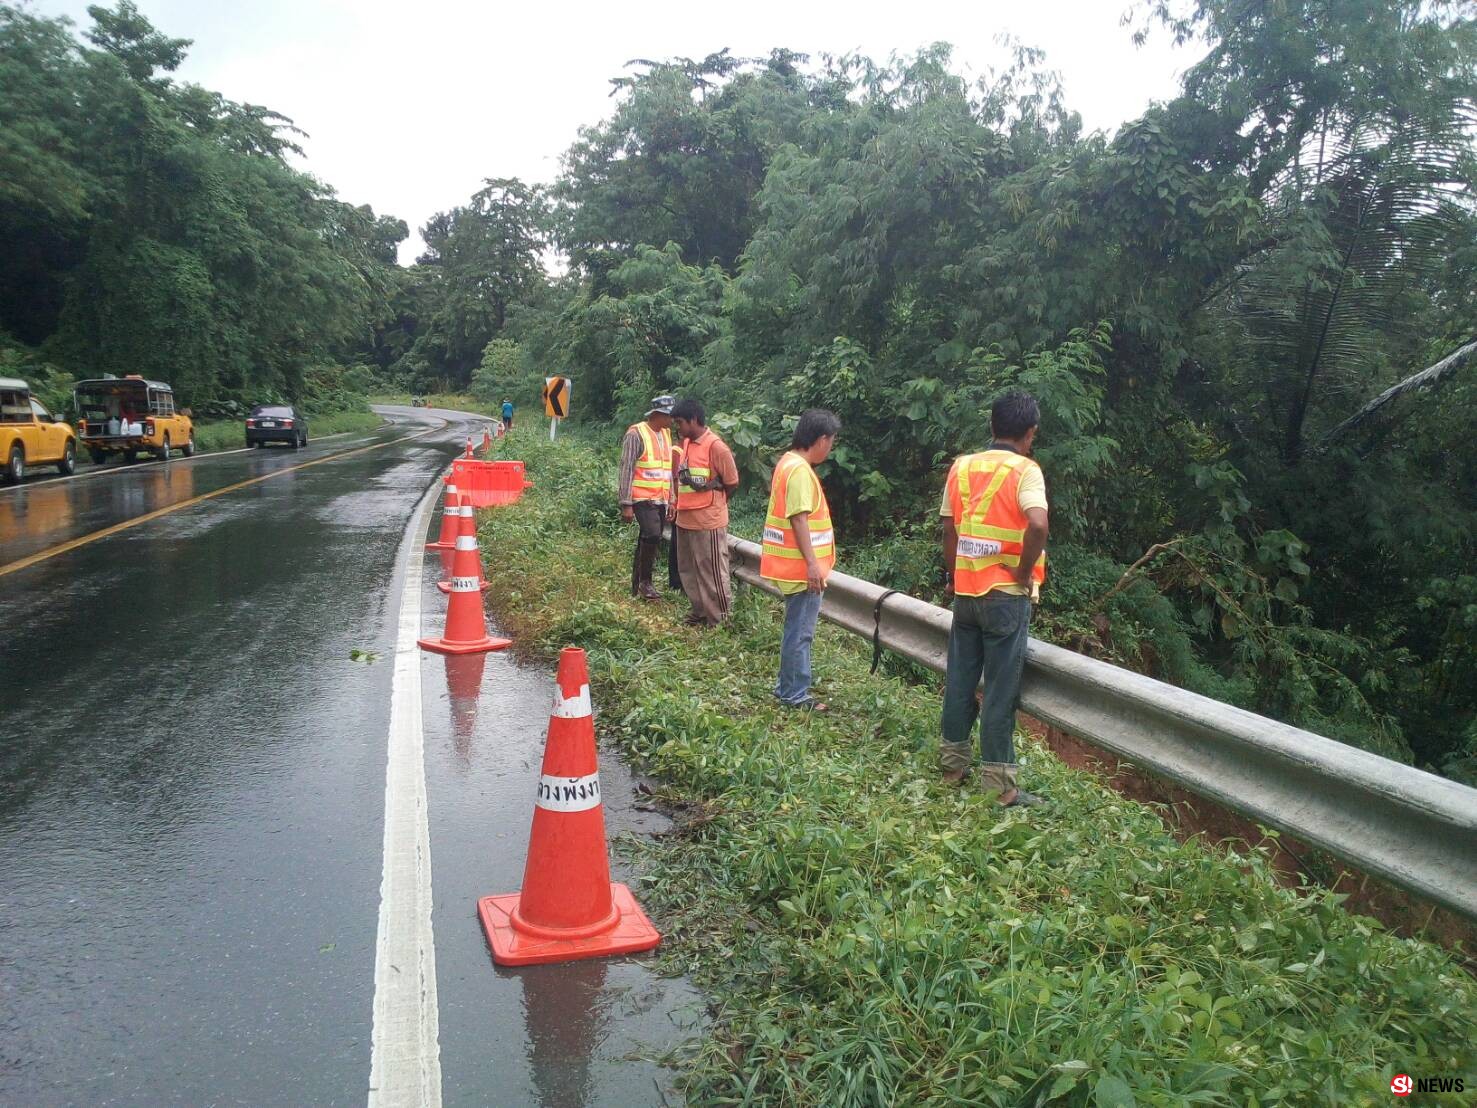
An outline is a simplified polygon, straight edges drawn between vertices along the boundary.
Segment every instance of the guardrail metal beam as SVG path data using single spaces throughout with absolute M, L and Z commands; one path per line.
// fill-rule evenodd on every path
M 1028 650 L 1021 707 L 1031 715 L 1255 821 L 1315 845 L 1359 868 L 1471 919 L 1477 919 L 1477 790 L 1316 734 L 1248 712 L 1104 662 L 1032 638 Z M 886 648 L 938 672 L 944 672 L 952 613 L 902 593 L 883 601 L 880 642 Z M 821 613 L 828 621 L 871 640 L 875 606 L 887 589 L 839 572 L 832 574 Z M 760 546 L 730 535 L 731 561 L 739 579 L 773 593 L 777 591 L 758 576 Z

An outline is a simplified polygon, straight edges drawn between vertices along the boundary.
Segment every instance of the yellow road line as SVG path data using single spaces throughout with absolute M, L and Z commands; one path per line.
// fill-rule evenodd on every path
M 275 477 L 418 438 L 442 429 L 450 423 L 444 421 L 441 427 L 430 428 L 416 434 L 329 455 L 307 462 L 287 467 L 209 492 L 195 496 L 62 543 L 37 553 L 0 566 L 0 577 L 22 570 L 38 563 L 182 509 L 271 479 Z

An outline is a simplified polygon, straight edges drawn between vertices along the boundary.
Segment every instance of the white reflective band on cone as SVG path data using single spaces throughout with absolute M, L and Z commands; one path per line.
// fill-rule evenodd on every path
M 477 546 L 475 536 L 469 536 L 458 535 L 456 539 L 455 546 L 455 550 L 477 550 Z
M 601 802 L 598 772 L 586 776 L 574 777 L 557 777 L 541 774 L 536 794 L 536 807 L 551 811 L 568 813 L 582 811 L 597 807 Z
M 474 510 L 472 505 L 463 503 L 459 509 L 460 515 L 468 517 L 474 517 Z
M 570 719 L 587 717 L 592 715 L 590 692 L 588 684 L 583 684 L 575 695 L 565 698 L 556 682 L 553 705 L 551 713 L 553 717 Z
M 480 586 L 479 578 L 473 577 L 454 576 L 452 579 L 452 592 L 475 592 L 479 590 Z

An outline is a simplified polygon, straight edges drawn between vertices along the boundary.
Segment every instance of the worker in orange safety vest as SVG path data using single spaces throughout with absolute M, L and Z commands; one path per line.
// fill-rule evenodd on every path
M 633 556 L 631 584 L 632 595 L 647 600 L 660 600 L 660 594 L 652 585 L 652 572 L 670 506 L 674 502 L 673 469 L 674 453 L 671 432 L 674 397 L 665 395 L 654 398 L 644 420 L 631 426 L 625 434 L 618 471 L 618 497 L 623 521 L 638 524 L 637 544 Z
M 824 591 L 835 562 L 835 538 L 828 501 L 814 468 L 828 457 L 842 424 L 835 414 L 821 408 L 803 412 L 793 433 L 791 449 L 776 463 L 763 535 L 760 575 L 778 587 L 786 604 L 775 696 L 785 707 L 825 712 L 829 707 L 812 694 L 811 649 Z
M 1049 528 L 1045 481 L 1040 466 L 1030 457 L 1040 420 L 1039 406 L 1032 396 L 1016 389 L 995 399 L 990 415 L 994 440 L 987 451 L 957 457 L 946 479 L 940 511 L 943 522 L 943 553 L 954 598 L 941 726 L 940 764 L 945 782 L 961 785 L 968 778 L 974 754 L 970 734 L 977 716 L 980 722 L 981 784 L 997 792 L 999 804 L 1031 806 L 1042 801 L 1018 787 L 1013 735 L 1033 603 L 1046 576 L 1045 544 Z M 983 678 L 983 704 L 975 696 Z

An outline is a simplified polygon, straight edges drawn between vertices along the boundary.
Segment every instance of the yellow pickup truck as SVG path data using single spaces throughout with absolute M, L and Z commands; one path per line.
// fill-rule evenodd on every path
M 142 450 L 160 459 L 169 459 L 176 450 L 188 457 L 195 452 L 193 425 L 188 410 L 176 410 L 171 385 L 145 379 L 139 374 L 78 382 L 75 388 L 75 403 L 79 418 L 77 432 L 95 462 L 102 463 L 110 455 L 121 454 L 126 462 L 133 462 Z
M 77 446 L 75 433 L 60 415 L 53 416 L 42 404 L 31 396 L 29 385 L 21 379 L 0 377 L 0 464 L 4 464 L 4 476 L 8 482 L 19 483 L 30 465 L 55 464 L 63 475 L 70 475 L 75 469 Z

